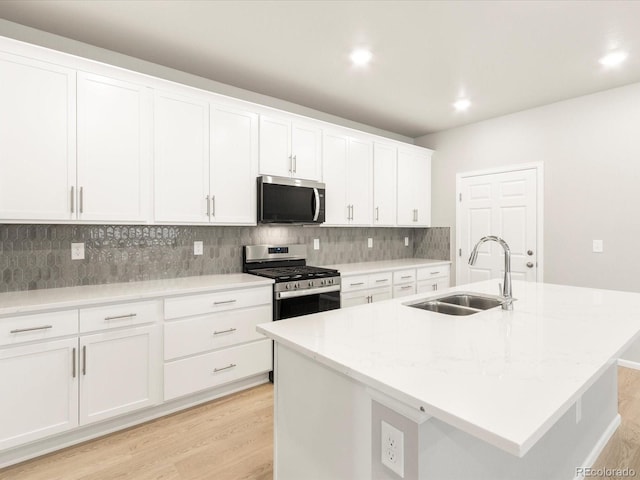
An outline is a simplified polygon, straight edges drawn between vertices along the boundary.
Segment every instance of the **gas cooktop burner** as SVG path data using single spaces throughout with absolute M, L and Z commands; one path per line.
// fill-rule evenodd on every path
M 278 281 L 285 281 L 301 279 L 317 278 L 338 276 L 339 272 L 335 270 L 310 266 L 293 266 L 291 267 L 265 268 L 247 270 L 249 273 L 275 279 Z

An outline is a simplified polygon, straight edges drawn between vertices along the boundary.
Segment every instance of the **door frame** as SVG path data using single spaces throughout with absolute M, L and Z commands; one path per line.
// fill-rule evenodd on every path
M 543 219 L 544 215 L 544 166 L 543 162 L 535 162 L 533 163 L 528 163 L 497 167 L 489 169 L 458 173 L 456 175 L 456 194 L 455 198 L 456 210 L 456 242 L 454 254 L 456 261 L 456 286 L 460 277 L 461 262 L 459 253 L 462 241 L 460 234 L 461 230 L 460 226 L 461 218 L 460 206 L 461 184 L 464 178 L 513 172 L 525 170 L 535 170 L 537 183 L 536 188 L 537 203 L 536 222 L 537 236 L 536 234 L 537 252 L 537 282 L 542 283 L 544 280 L 544 261 L 543 229 L 544 223 Z

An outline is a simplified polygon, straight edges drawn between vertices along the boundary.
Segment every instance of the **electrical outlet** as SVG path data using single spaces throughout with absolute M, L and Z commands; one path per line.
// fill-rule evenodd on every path
M 203 241 L 194 241 L 194 255 L 203 255 Z
M 387 467 L 402 478 L 404 478 L 404 436 L 403 432 L 384 421 L 381 421 L 381 463 Z
M 313 242 L 313 249 L 315 250 L 319 250 L 320 248 L 320 244 L 319 239 L 314 239 Z
M 409 245 L 409 237 L 405 237 L 404 240 L 404 244 L 407 248 Z
M 80 260 L 85 259 L 85 244 L 83 243 L 72 243 L 71 246 L 71 259 L 74 260 Z
M 603 240 L 593 240 L 593 245 L 592 249 L 594 253 L 603 253 Z
M 368 248 L 372 248 L 373 246 L 373 240 L 374 239 L 370 238 L 369 237 L 367 242 Z

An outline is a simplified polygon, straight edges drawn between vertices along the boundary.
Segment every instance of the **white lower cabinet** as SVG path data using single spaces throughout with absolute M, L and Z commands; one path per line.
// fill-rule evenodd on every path
M 392 298 L 392 272 L 384 272 L 365 275 L 343 276 L 342 279 L 341 302 L 341 308 L 344 308 L 388 299 Z
M 417 279 L 417 293 L 425 293 L 445 289 L 450 287 L 450 265 L 439 265 L 441 266 L 432 267 L 418 268 L 416 273 Z
M 0 396 L 0 450 L 2 450 L 72 429 L 78 425 L 78 380 L 77 361 L 78 339 L 74 338 L 47 341 L 28 345 L 17 346 L 0 350 L 0 383 L 2 392 Z
M 165 299 L 164 350 L 164 399 L 169 400 L 272 371 L 272 342 L 256 331 L 256 324 L 272 321 L 272 286 L 190 295 Z
M 92 423 L 145 407 L 157 404 L 160 400 L 160 379 L 161 359 L 159 355 L 158 325 L 145 326 L 82 336 L 80 342 L 80 424 Z

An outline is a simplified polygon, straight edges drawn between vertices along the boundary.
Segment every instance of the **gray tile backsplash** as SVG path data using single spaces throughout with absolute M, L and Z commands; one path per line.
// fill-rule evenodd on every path
M 242 246 L 248 244 L 303 243 L 308 246 L 308 264 L 322 265 L 415 257 L 441 259 L 449 259 L 449 228 L 413 229 L 391 228 L 343 228 L 267 226 L 250 227 L 79 225 L 0 225 L 0 292 L 169 278 L 199 275 L 241 272 Z M 71 242 L 85 242 L 85 260 L 71 260 Z M 193 243 L 196 239 L 204 242 L 204 256 L 193 256 Z M 320 250 L 313 250 L 313 241 L 317 237 L 320 241 Z M 373 238 L 373 248 L 367 248 L 367 238 Z M 404 246 L 404 237 L 409 237 L 409 247 Z

